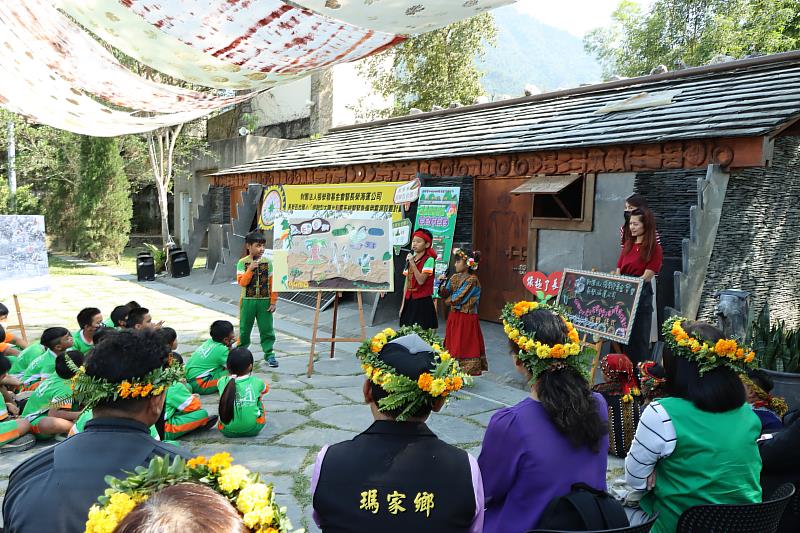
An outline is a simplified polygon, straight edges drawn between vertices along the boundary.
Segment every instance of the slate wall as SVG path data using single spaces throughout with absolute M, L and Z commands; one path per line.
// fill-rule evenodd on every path
M 800 137 L 784 137 L 776 139 L 773 164 L 767 169 L 751 169 L 735 172 L 731 176 L 703 293 L 699 315 L 703 319 L 714 320 L 715 292 L 727 288 L 751 291 L 751 304 L 757 313 L 769 302 L 772 320 L 783 319 L 792 327 L 800 327 L 800 221 Z

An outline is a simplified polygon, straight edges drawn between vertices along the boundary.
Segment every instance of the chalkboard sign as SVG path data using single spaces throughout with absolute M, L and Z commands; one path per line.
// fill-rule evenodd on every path
M 557 301 L 566 311 L 569 319 L 578 331 L 627 344 L 630 336 L 643 283 L 641 278 L 585 271 L 565 269 Z

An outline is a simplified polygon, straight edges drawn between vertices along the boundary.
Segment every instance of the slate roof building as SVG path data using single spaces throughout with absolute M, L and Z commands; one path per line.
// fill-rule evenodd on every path
M 658 280 L 658 307 L 674 306 L 686 315 L 713 318 L 716 292 L 730 287 L 750 291 L 758 311 L 769 301 L 772 316 L 800 326 L 800 279 L 794 266 L 800 262 L 800 206 L 800 52 L 791 52 L 588 86 L 488 104 L 449 109 L 333 129 L 320 139 L 299 143 L 266 157 L 215 173 L 212 183 L 231 188 L 233 202 L 248 184 L 304 184 L 410 180 L 419 175 L 425 185 L 460 185 L 463 195 L 456 240 L 483 251 L 481 318 L 496 321 L 503 302 L 526 295 L 519 278 L 526 270 L 557 271 L 566 267 L 612 271 L 620 251 L 619 234 L 624 198 L 635 191 L 646 196 L 656 214 L 665 254 L 665 264 Z

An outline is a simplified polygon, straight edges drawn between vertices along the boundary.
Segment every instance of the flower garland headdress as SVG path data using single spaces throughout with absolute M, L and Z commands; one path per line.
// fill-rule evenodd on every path
M 673 316 L 665 321 L 662 328 L 665 341 L 674 354 L 698 363 L 700 375 L 719 366 L 726 366 L 738 373 L 744 372 L 747 368 L 752 367 L 755 353 L 746 346 L 740 346 L 735 339 L 721 339 L 712 344 L 703 340 L 690 336 L 683 328 L 683 324 L 688 319 L 678 316 Z
M 457 256 L 463 260 L 467 266 L 469 271 L 474 271 L 478 270 L 479 264 L 479 260 L 475 258 L 476 252 L 472 252 L 472 255 L 459 248 L 453 248 L 453 255 Z
M 183 365 L 170 356 L 168 363 L 165 367 L 157 368 L 140 377 L 128 379 L 118 382 L 113 382 L 97 377 L 87 375 L 84 366 L 78 367 L 72 362 L 70 358 L 66 358 L 67 365 L 75 372 L 71 385 L 76 402 L 87 408 L 91 408 L 101 402 L 111 402 L 121 399 L 135 399 L 160 395 L 173 383 L 184 377 Z
M 752 392 L 756 396 L 757 400 L 753 402 L 753 406 L 757 408 L 765 408 L 774 412 L 777 416 L 782 418 L 788 410 L 788 405 L 784 398 L 778 396 L 774 396 L 770 394 L 758 385 L 745 374 L 740 374 L 740 379 Z
M 572 367 L 588 378 L 589 359 L 592 354 L 592 349 L 581 346 L 580 339 L 574 327 L 557 307 L 547 304 L 534 301 L 521 301 L 506 304 L 501 313 L 505 333 L 511 341 L 515 343 L 519 349 L 518 356 L 528 370 L 532 375 L 531 384 L 533 384 L 543 372 L 556 368 Z M 562 343 L 558 343 L 551 346 L 535 339 L 535 332 L 526 331 L 522 319 L 523 315 L 538 309 L 546 310 L 557 314 L 563 321 L 567 328 L 567 336 Z
M 385 329 L 361 345 L 356 354 L 368 379 L 385 390 L 389 394 L 378 402 L 378 406 L 381 411 L 401 410 L 396 420 L 403 421 L 425 403 L 432 404 L 435 399 L 440 398 L 449 399 L 450 394 L 472 383 L 472 378 L 461 371 L 459 364 L 442 346 L 443 341 L 431 330 L 427 330 L 417 326 L 405 326 L 396 331 L 390 328 Z M 434 362 L 430 371 L 421 374 L 416 381 L 402 374 L 381 359 L 379 355 L 384 346 L 393 339 L 414 334 L 418 335 L 433 348 Z
M 240 465 L 233 465 L 231 455 L 225 451 L 209 457 L 199 456 L 187 461 L 178 455 L 171 460 L 169 456 L 152 458 L 147 468 L 140 466 L 126 478 L 121 480 L 110 476 L 105 477 L 109 487 L 94 506 L 90 507 L 85 533 L 112 533 L 117 526 L 136 506 L 163 488 L 182 483 L 196 483 L 204 485 L 226 497 L 241 515 L 245 526 L 255 533 L 287 533 L 293 528 L 286 514 L 286 507 L 280 507 L 275 500 L 272 484 L 263 484 L 257 475 Z

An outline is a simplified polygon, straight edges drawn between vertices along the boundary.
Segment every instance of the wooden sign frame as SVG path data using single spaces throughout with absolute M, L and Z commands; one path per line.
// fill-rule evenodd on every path
M 322 292 L 329 292 L 327 291 L 317 291 L 316 305 L 312 333 L 312 337 L 306 376 L 310 378 L 314 370 L 314 360 L 316 347 L 317 343 L 324 342 L 331 342 L 330 359 L 334 358 L 335 346 L 336 342 L 347 342 L 362 343 L 366 338 L 366 328 L 363 308 L 362 291 L 356 291 L 356 295 L 358 308 L 361 336 L 360 337 L 346 337 L 336 338 L 338 308 L 341 292 L 337 292 L 334 301 L 332 321 L 332 330 L 331 337 L 327 338 L 317 337 L 318 333 L 319 319 L 321 308 L 321 300 Z
M 644 284 L 644 280 L 639 277 L 626 276 L 581 270 L 564 269 L 561 281 L 561 287 L 556 298 L 556 303 L 562 307 L 561 300 L 565 280 L 568 274 L 577 274 L 583 276 L 599 279 L 615 281 L 621 281 L 629 284 L 636 283 L 636 288 L 629 325 L 625 336 L 610 334 L 608 332 L 588 327 L 569 317 L 573 324 L 577 330 L 601 338 L 626 344 L 629 342 L 635 319 L 639 301 Z

